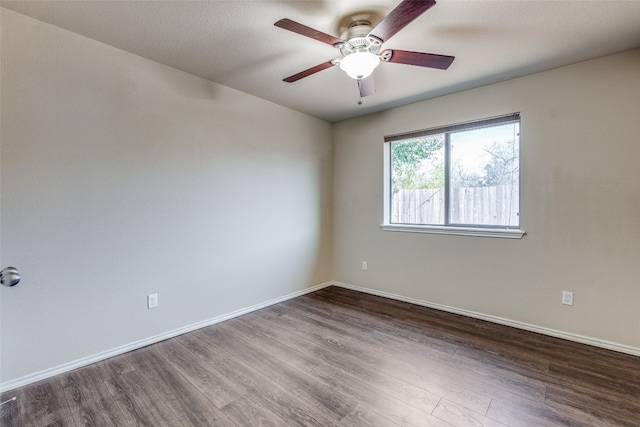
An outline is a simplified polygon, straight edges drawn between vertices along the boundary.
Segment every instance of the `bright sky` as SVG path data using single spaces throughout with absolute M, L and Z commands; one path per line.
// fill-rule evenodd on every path
M 511 141 L 518 137 L 519 133 L 519 123 L 510 123 L 504 125 L 454 133 L 450 134 L 452 150 L 451 149 L 452 160 L 459 163 L 464 166 L 467 171 L 481 175 L 484 173 L 483 166 L 486 164 L 490 157 L 483 148 L 490 146 L 494 141 Z

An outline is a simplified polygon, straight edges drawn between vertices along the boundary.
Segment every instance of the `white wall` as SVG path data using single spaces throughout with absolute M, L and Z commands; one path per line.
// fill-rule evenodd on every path
M 0 73 L 0 267 L 16 265 L 24 278 L 14 289 L 0 287 L 0 386 L 163 333 L 291 294 L 331 280 L 586 337 L 640 351 L 640 153 L 638 112 L 640 95 L 640 54 L 637 50 L 342 122 L 332 126 L 319 120 L 175 70 L 0 8 L 2 51 Z M 522 112 L 522 225 L 528 234 L 521 240 L 382 232 L 379 227 L 382 221 L 382 144 L 384 135 L 514 112 Z M 561 289 L 574 291 L 574 307 L 559 304 Z M 159 292 L 160 307 L 146 310 L 146 294 Z M 361 260 L 369 261 L 369 271 L 360 271 Z
M 24 277 L 17 287 L 0 289 L 0 382 L 7 383 L 140 340 L 304 290 L 331 280 L 331 221 L 332 153 L 330 124 L 136 56 L 1 8 L 1 73 L 1 267 L 15 265 Z M 159 293 L 159 308 L 146 310 L 146 295 L 153 292 Z
M 428 303 L 505 319 L 525 326 L 556 331 L 640 354 L 640 49 L 423 102 L 339 123 L 334 128 L 334 231 L 333 280 Z M 381 231 L 383 136 L 521 111 L 521 225 L 527 234 L 522 240 L 418 234 Z M 561 305 L 561 290 L 574 291 L 574 307 Z M 361 271 L 361 260 L 368 260 L 368 271 Z

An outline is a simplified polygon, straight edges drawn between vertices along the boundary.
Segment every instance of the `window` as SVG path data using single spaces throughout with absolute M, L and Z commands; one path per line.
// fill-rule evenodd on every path
M 385 137 L 385 211 L 383 229 L 397 231 L 416 231 L 452 234 L 465 234 L 519 238 L 524 234 L 519 228 L 519 150 L 520 116 L 518 112 L 510 115 Z

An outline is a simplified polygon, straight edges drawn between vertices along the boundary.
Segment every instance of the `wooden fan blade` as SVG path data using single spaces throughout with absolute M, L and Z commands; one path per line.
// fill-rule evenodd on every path
M 393 49 L 395 50 L 385 50 L 379 55 L 387 62 L 397 63 L 445 70 L 449 67 L 455 58 L 454 56 L 441 55 L 428 53 L 399 50 Z
M 316 73 L 323 70 L 331 67 L 335 65 L 333 61 L 327 61 L 298 73 L 283 79 L 284 82 L 292 83 L 303 78 Z
M 377 38 L 384 42 L 390 38 L 416 18 L 437 3 L 432 0 L 404 0 L 395 8 L 368 34 Z
M 369 96 L 374 94 L 375 92 L 375 87 L 373 77 L 372 75 L 369 76 L 363 79 L 358 80 L 358 85 L 360 92 L 360 96 L 363 97 Z
M 312 28 L 296 22 L 289 19 L 282 19 L 273 24 L 276 26 L 293 32 L 319 41 L 331 45 L 341 44 L 345 42 L 344 41 L 335 37 Z

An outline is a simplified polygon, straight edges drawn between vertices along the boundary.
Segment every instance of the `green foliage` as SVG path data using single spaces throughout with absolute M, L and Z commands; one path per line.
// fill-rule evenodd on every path
M 394 193 L 403 189 L 416 189 L 439 188 L 444 187 L 444 163 L 442 158 L 442 154 L 444 143 L 444 135 L 437 135 L 429 137 L 405 142 L 391 143 L 392 181 L 392 188 Z
M 395 194 L 400 190 L 411 190 L 444 188 L 445 175 L 444 152 L 444 135 L 437 135 L 429 137 L 405 142 L 391 143 L 392 181 L 392 189 Z M 519 145 L 513 140 L 508 141 L 495 141 L 483 149 L 489 156 L 481 171 L 470 171 L 457 162 L 452 165 L 451 179 L 453 187 L 486 187 L 513 184 L 514 180 L 518 180 L 519 168 Z

